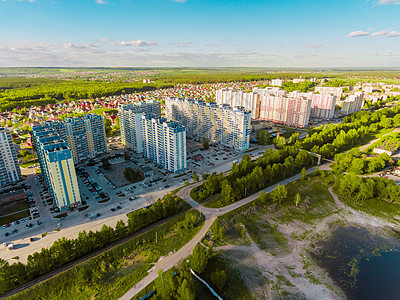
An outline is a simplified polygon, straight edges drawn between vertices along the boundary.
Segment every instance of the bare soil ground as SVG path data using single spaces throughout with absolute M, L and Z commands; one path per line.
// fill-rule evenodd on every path
M 387 227 L 398 229 L 398 225 L 353 209 L 344 204 L 329 187 L 329 192 L 334 200 L 337 208 L 332 210 L 331 214 L 314 222 L 308 223 L 297 220 L 285 223 L 277 222 L 273 211 L 262 216 L 282 234 L 287 241 L 286 247 L 289 251 L 270 251 L 263 249 L 247 234 L 247 238 L 251 244 L 227 245 L 214 248 L 226 253 L 235 265 L 255 299 L 347 299 L 343 292 L 331 279 L 325 269 L 318 267 L 310 255 L 310 251 L 314 251 L 316 242 L 329 236 L 331 232 L 341 225 L 353 225 L 367 228 L 372 230 Z

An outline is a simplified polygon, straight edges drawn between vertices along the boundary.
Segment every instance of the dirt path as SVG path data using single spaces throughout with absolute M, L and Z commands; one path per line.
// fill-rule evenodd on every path
M 263 295 L 269 295 L 268 299 L 275 299 L 274 294 L 280 294 L 279 289 L 283 287 L 285 291 L 288 291 L 298 299 L 339 299 L 335 292 L 322 285 L 313 284 L 307 277 L 306 271 L 303 267 L 302 260 L 302 250 L 306 243 L 299 243 L 289 254 L 280 256 L 274 256 L 260 249 L 256 243 L 247 235 L 248 239 L 252 242 L 250 246 L 242 246 L 228 245 L 215 248 L 215 250 L 221 250 L 228 251 L 235 258 L 235 252 L 241 252 L 248 256 L 243 260 L 243 255 L 238 255 L 237 261 L 256 268 L 260 271 L 264 277 L 277 282 L 282 282 L 281 287 L 276 290 L 272 291 L 271 286 L 267 287 L 255 287 L 253 283 L 254 279 L 250 275 L 243 271 L 241 274 L 249 288 L 255 293 L 257 298 L 263 299 Z M 284 276 L 288 282 L 283 283 L 281 277 Z
M 225 251 L 235 261 L 248 288 L 255 293 L 256 299 L 273 299 L 282 297 L 280 291 L 288 292 L 296 299 L 346 299 L 342 291 L 330 278 L 326 271 L 318 266 L 310 259 L 309 252 L 314 250 L 313 246 L 315 242 L 329 235 L 332 230 L 332 224 L 340 221 L 347 225 L 354 225 L 374 229 L 385 227 L 400 229 L 397 225 L 390 222 L 356 210 L 343 203 L 333 191 L 332 187 L 327 188 L 337 207 L 330 215 L 322 219 L 315 224 L 308 224 L 295 220 L 287 224 L 279 223 L 277 229 L 287 240 L 289 253 L 280 254 L 275 256 L 262 249 L 247 234 L 247 238 L 251 241 L 250 246 L 242 245 L 227 245 L 218 247 L 214 250 Z M 266 282 L 275 282 L 280 283 L 278 287 L 271 285 L 264 285 L 255 279 L 257 272 L 261 273 Z M 265 215 L 263 215 L 270 224 L 277 224 Z

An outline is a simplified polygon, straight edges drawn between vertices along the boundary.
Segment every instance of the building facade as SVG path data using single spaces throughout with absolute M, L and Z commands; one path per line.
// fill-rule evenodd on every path
M 10 132 L 7 128 L 1 127 L 0 130 L 0 186 L 4 186 L 13 183 L 22 179 L 19 163 L 18 162 L 16 150 Z
M 80 163 L 103 154 L 107 151 L 106 136 L 103 116 L 91 114 L 88 114 L 81 117 L 67 118 L 63 121 L 45 122 L 57 132 L 62 140 L 66 141 L 72 153 L 75 164 Z
M 324 95 L 328 94 L 332 94 L 335 95 L 338 100 L 340 100 L 342 95 L 343 89 L 342 87 L 332 87 L 320 86 L 316 86 L 315 89 L 315 93 L 318 93 Z
M 34 126 L 32 129 L 34 142 L 42 173 L 45 179 L 45 181 L 54 200 L 55 206 L 62 210 L 77 206 L 81 204 L 81 199 L 75 169 L 73 157 L 72 153 L 66 141 L 62 140 L 59 134 L 48 124 L 38 126 Z
M 207 103 L 203 101 L 180 99 L 172 97 L 167 97 L 165 103 L 167 119 L 175 121 L 181 125 L 186 127 L 186 132 L 189 137 L 201 141 L 206 138 L 212 143 L 216 143 L 242 151 L 248 149 L 249 145 L 251 126 L 251 112 L 241 107 L 236 107 L 232 108 L 226 104 L 218 105 L 215 103 Z
M 120 122 L 120 128 L 122 140 L 123 144 L 127 147 L 138 153 L 143 153 L 143 142 L 141 138 L 141 120 L 142 116 L 149 115 L 153 115 L 156 117 L 161 117 L 161 105 L 159 101 L 151 100 L 153 101 L 139 102 L 135 102 L 132 104 L 124 104 L 119 106 L 118 110 L 118 114 Z
M 281 124 L 285 124 L 291 126 L 303 128 L 302 127 L 308 126 L 311 109 L 311 100 L 304 98 L 297 98 L 289 97 L 286 95 L 276 95 L 268 94 L 261 97 L 260 119 L 263 120 Z
M 181 126 L 176 122 L 167 121 L 165 118 L 157 118 L 153 115 L 148 115 L 146 116 L 142 116 L 141 121 L 143 147 L 143 155 L 163 168 L 174 173 L 179 173 L 185 171 L 187 166 L 186 163 L 186 131 L 185 127 Z
M 297 91 L 288 93 L 289 97 L 298 98 L 305 98 L 311 100 L 311 107 L 310 116 L 316 118 L 331 119 L 334 117 L 336 101 L 337 99 L 336 95 L 332 94 L 317 94 L 312 92 L 304 93 Z
M 356 92 L 355 94 L 351 95 L 348 96 L 342 103 L 341 114 L 347 115 L 361 110 L 364 104 L 364 94 L 361 92 Z

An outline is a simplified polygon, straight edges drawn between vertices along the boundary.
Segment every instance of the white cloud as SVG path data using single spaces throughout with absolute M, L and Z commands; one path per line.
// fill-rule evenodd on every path
M 379 0 L 378 3 L 379 5 L 394 4 L 400 4 L 400 0 Z
M 95 0 L 95 3 L 97 4 L 106 5 L 104 4 L 109 4 L 109 2 L 102 0 Z
M 60 45 L 64 48 L 71 49 L 86 49 L 91 48 L 98 47 L 101 45 L 98 43 L 88 43 L 84 44 L 68 43 L 63 43 Z
M 310 48 L 328 48 L 332 46 L 328 44 L 327 44 L 306 44 L 303 46 Z
M 385 30 L 384 31 L 376 32 L 370 34 L 371 37 L 379 36 L 390 37 L 396 37 L 400 36 L 400 32 L 395 31 L 391 31 Z
M 158 45 L 153 41 L 135 40 L 128 40 L 126 41 L 122 41 L 118 43 L 111 43 L 111 45 L 120 46 L 129 46 L 138 47 L 153 46 Z
M 386 37 L 396 37 L 400 36 L 400 32 L 394 31 L 389 31 L 391 32 L 387 32 Z
M 356 37 L 369 36 L 370 34 L 369 32 L 361 31 L 354 31 L 350 33 L 346 36 L 349 37 Z
M 109 42 L 112 40 L 108 38 L 100 38 L 99 41 L 102 42 Z

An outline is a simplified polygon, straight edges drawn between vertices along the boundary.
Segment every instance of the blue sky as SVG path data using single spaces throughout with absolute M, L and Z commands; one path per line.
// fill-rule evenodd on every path
M 183 66 L 204 67 L 400 67 L 400 0 L 276 0 L 272 1 L 250 0 L 212 0 L 20 0 L 0 0 L 0 66 L 154 66 L 179 67 Z

